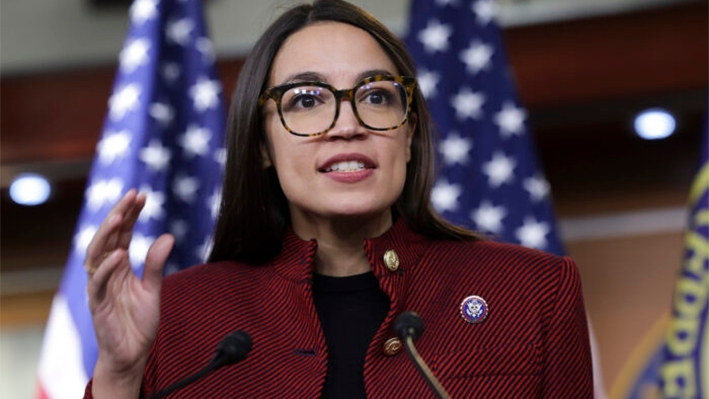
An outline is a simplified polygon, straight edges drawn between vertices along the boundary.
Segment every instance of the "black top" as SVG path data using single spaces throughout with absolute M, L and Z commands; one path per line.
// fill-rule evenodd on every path
M 368 347 L 387 314 L 390 303 L 388 296 L 379 288 L 378 282 L 372 271 L 364 274 L 345 277 L 333 277 L 315 274 L 313 280 L 314 301 L 324 333 L 328 350 L 328 369 L 322 398 L 331 398 L 356 399 L 366 398 L 363 373 L 364 361 Z

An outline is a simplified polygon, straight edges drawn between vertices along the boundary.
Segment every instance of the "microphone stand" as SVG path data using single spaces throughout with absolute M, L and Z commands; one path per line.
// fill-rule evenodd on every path
M 413 343 L 413 339 L 411 334 L 407 334 L 404 341 L 404 345 L 407 352 L 413 361 L 418 370 L 424 377 L 427 381 L 432 389 L 440 399 L 451 399 L 449 395 L 429 368 L 416 349 Z
M 209 374 L 223 365 L 217 362 L 213 362 L 203 369 L 196 373 L 163 389 L 149 397 L 149 399 L 158 399 L 163 397 L 173 392 L 183 388 L 188 385 L 201 378 Z
M 406 351 L 420 373 L 429 384 L 431 388 L 436 394 L 439 399 L 450 399 L 450 395 L 446 391 L 431 371 L 414 346 L 414 341 L 418 339 L 423 333 L 424 327 L 422 319 L 415 312 L 407 311 L 399 315 L 394 322 L 394 329 L 397 335 L 403 340 Z
M 223 366 L 235 364 L 246 358 L 246 356 L 252 347 L 252 341 L 249 335 L 243 331 L 237 331 L 226 336 L 219 344 L 214 357 L 207 366 L 198 372 L 161 390 L 149 397 L 149 399 L 159 399 L 188 385 L 202 378 Z

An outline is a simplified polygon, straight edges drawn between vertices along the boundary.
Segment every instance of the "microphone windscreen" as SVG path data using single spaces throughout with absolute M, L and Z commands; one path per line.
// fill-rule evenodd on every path
M 394 326 L 395 333 L 403 340 L 408 336 L 411 336 L 413 341 L 415 341 L 422 335 L 424 326 L 421 318 L 414 311 L 407 311 L 402 313 L 395 319 Z
M 237 331 L 228 335 L 222 340 L 218 346 L 213 362 L 222 362 L 225 364 L 233 364 L 244 359 L 252 347 L 252 341 L 249 335 L 243 331 Z

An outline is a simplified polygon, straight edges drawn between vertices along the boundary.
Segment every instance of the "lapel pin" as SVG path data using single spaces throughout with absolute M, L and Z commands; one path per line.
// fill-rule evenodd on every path
M 465 321 L 473 324 L 482 322 L 487 317 L 489 310 L 488 305 L 484 299 L 475 295 L 464 298 L 460 305 L 460 314 Z

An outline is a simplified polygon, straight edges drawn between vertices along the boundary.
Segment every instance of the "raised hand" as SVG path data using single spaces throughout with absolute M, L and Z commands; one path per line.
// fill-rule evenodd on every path
M 92 390 L 95 398 L 104 397 L 137 397 L 149 350 L 156 336 L 159 319 L 160 294 L 163 268 L 174 242 L 174 238 L 168 234 L 161 235 L 150 248 L 147 255 L 142 279 L 134 274 L 130 265 L 128 252 L 134 226 L 140 212 L 145 205 L 146 197 L 131 189 L 111 210 L 101 225 L 87 249 L 85 266 L 89 275 L 87 290 L 99 351 Z

